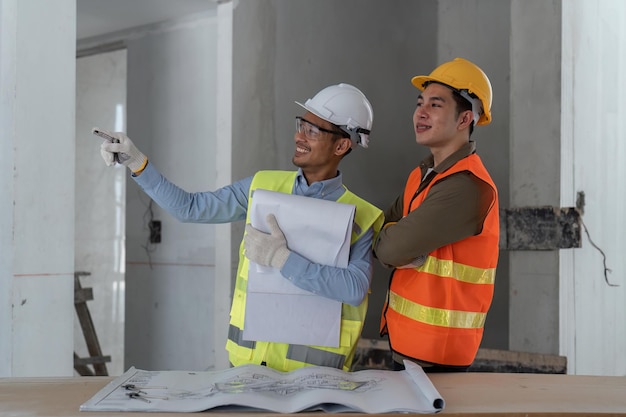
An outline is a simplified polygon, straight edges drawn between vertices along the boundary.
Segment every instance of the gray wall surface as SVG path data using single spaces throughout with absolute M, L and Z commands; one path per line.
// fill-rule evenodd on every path
M 608 375 L 626 375 L 626 357 L 623 353 L 626 346 L 626 266 L 624 231 L 626 227 L 626 193 L 625 176 L 626 142 L 621 126 L 626 105 L 623 94 L 626 83 L 626 3 L 618 0 L 598 2 L 575 0 L 561 3 L 563 22 L 562 40 L 561 127 L 561 179 L 560 198 L 566 205 L 578 200 L 578 193 L 584 194 L 583 212 L 585 236 L 582 249 L 560 250 L 559 294 L 560 342 L 561 354 L 568 357 L 568 372 L 577 374 Z
M 103 354 L 111 356 L 111 361 L 105 365 L 110 375 L 118 375 L 124 372 L 125 277 L 126 263 L 125 249 L 126 235 L 126 190 L 127 170 L 125 166 L 108 167 L 104 164 L 99 151 L 101 140 L 90 133 L 94 126 L 111 131 L 126 131 L 126 50 L 117 50 L 111 52 L 83 57 L 76 61 L 76 173 L 75 189 L 76 197 L 75 232 L 75 270 L 90 274 L 79 277 L 82 288 L 92 288 L 94 298 L 87 303 Z M 79 320 L 74 321 L 74 350 L 80 358 L 89 357 L 89 349 Z
M 0 0 L 0 167 L 0 189 L 2 193 L 0 208 L 0 334 L 0 376 L 68 376 L 72 374 L 74 259 L 74 165 L 75 37 L 76 8 L 74 0 L 60 0 L 53 5 L 15 0 Z
M 213 327 L 215 264 L 215 227 L 211 225 L 183 224 L 160 209 L 132 180 L 127 178 L 127 246 L 125 360 L 126 367 L 135 366 L 147 369 L 207 369 L 215 363 L 215 331 Z M 215 190 L 216 172 L 216 141 L 214 136 L 216 111 L 216 87 L 217 25 L 214 12 L 205 17 L 172 28 L 167 27 L 128 42 L 128 134 L 137 146 L 166 177 L 188 191 Z M 162 241 L 158 244 L 150 244 L 148 222 L 153 219 L 162 221 Z
M 500 209 L 509 208 L 509 178 L 510 156 L 509 132 L 510 120 L 509 100 L 510 92 L 509 82 L 510 66 L 509 62 L 510 48 L 510 38 L 503 35 L 509 33 L 512 19 L 510 3 L 497 0 L 467 0 L 460 2 L 453 0 L 440 0 L 439 4 L 438 17 L 438 62 L 444 62 L 459 56 L 469 59 L 481 67 L 489 77 L 493 88 L 492 121 L 489 125 L 477 127 L 471 138 L 477 142 L 477 151 L 493 179 L 498 189 Z M 509 252 L 501 249 L 496 273 L 495 290 L 491 308 L 486 321 L 482 347 L 504 349 L 509 348 L 508 334 L 509 328 Z

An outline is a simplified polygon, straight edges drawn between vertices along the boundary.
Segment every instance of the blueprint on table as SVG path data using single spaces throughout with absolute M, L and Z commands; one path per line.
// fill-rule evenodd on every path
M 122 375 L 114 379 L 80 407 L 80 411 L 192 412 L 211 411 L 266 411 L 280 413 L 290 413 L 319 410 L 333 413 L 344 412 L 357 412 L 374 414 L 389 413 L 436 413 L 442 411 L 446 403 L 420 366 L 405 361 L 406 371 L 369 370 L 347 372 L 333 368 L 315 366 L 302 368 L 289 372 L 282 372 L 258 365 L 244 365 L 219 371 L 144 371 L 132 367 Z

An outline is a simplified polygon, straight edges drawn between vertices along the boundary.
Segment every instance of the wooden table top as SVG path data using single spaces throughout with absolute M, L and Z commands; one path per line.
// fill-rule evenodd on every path
M 626 377 L 581 376 L 554 374 L 480 373 L 451 373 L 447 374 L 429 374 L 430 379 L 445 401 L 445 408 L 438 416 L 476 416 L 493 415 L 520 416 L 567 416 L 626 415 Z M 90 398 L 114 378 L 110 377 L 63 377 L 59 378 L 0 378 L 0 416 L 17 416 L 21 417 L 40 416 L 86 417 L 91 416 L 137 416 L 138 413 L 84 412 L 79 411 L 79 406 Z M 215 412 L 211 414 L 232 417 L 243 414 L 259 417 L 277 414 L 258 412 L 250 413 L 228 412 Z M 179 416 L 186 413 L 157 413 L 158 417 Z M 317 413 L 298 413 L 305 415 L 321 414 Z

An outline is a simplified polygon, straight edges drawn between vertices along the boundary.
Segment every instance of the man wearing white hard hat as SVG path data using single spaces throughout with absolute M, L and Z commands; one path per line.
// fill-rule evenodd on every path
M 259 171 L 254 175 L 214 191 L 189 193 L 164 178 L 123 132 L 108 133 L 120 143 L 102 142 L 101 153 L 107 165 L 115 165 L 116 159 L 131 170 L 133 179 L 158 205 L 180 221 L 203 223 L 222 223 L 247 220 L 245 239 L 240 248 L 239 265 L 233 298 L 228 340 L 226 345 L 231 365 L 256 364 L 266 365 L 281 371 L 289 371 L 305 366 L 328 366 L 349 371 L 365 319 L 373 268 L 372 243 L 383 222 L 382 211 L 349 191 L 343 184 L 342 175 L 338 168 L 342 158 L 358 145 L 367 148 L 373 119 L 372 107 L 363 93 L 354 86 L 342 83 L 325 88 L 303 103 L 295 102 L 306 111 L 296 119 L 295 149 L 292 161 L 298 171 Z M 247 268 L 241 266 L 249 261 L 281 270 L 281 275 L 300 288 L 342 303 L 340 347 L 311 346 L 259 341 L 248 341 L 243 338 Z M 248 215 L 253 193 L 256 188 L 352 204 L 356 207 L 348 267 L 344 268 L 316 264 L 290 249 L 273 215 L 269 215 L 267 220 L 271 233 L 265 233 L 251 226 Z

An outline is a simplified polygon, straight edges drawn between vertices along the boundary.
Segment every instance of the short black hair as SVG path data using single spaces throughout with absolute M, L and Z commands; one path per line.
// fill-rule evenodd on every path
M 342 139 L 346 138 L 351 140 L 350 136 L 346 133 L 344 134 L 346 135 L 341 135 L 337 133 L 333 133 L 332 139 L 333 143 L 341 139 Z M 351 153 L 352 149 L 352 147 L 350 147 L 346 152 L 346 153 L 342 155 L 342 159 L 350 153 Z M 344 130 L 338 127 L 340 126 L 335 125 L 333 126 L 335 126 L 341 130 L 343 131 Z
M 338 131 L 343 132 L 343 134 L 335 133 L 333 133 L 333 139 L 332 137 L 333 142 L 335 142 L 340 139 L 347 138 L 351 140 L 351 137 L 348 132 L 347 132 L 342 128 L 338 125 L 334 124 L 333 125 Z M 352 147 L 350 147 L 346 153 L 342 156 L 342 158 L 346 156 L 352 151 Z
M 428 81 L 422 84 L 424 89 L 431 83 L 436 83 L 444 86 L 450 89 L 452 92 L 453 99 L 455 100 L 456 106 L 456 113 L 457 117 L 463 112 L 468 110 L 473 112 L 472 103 L 461 95 L 459 91 L 455 88 L 449 85 L 436 81 Z M 474 128 L 474 122 L 473 120 L 470 126 L 469 135 L 471 136 L 473 132 Z
M 463 112 L 468 111 L 472 111 L 472 123 L 470 126 L 469 134 L 472 135 L 474 127 L 473 112 L 472 103 L 466 99 L 455 89 L 451 87 L 452 95 L 456 103 L 457 113 L 457 117 Z

